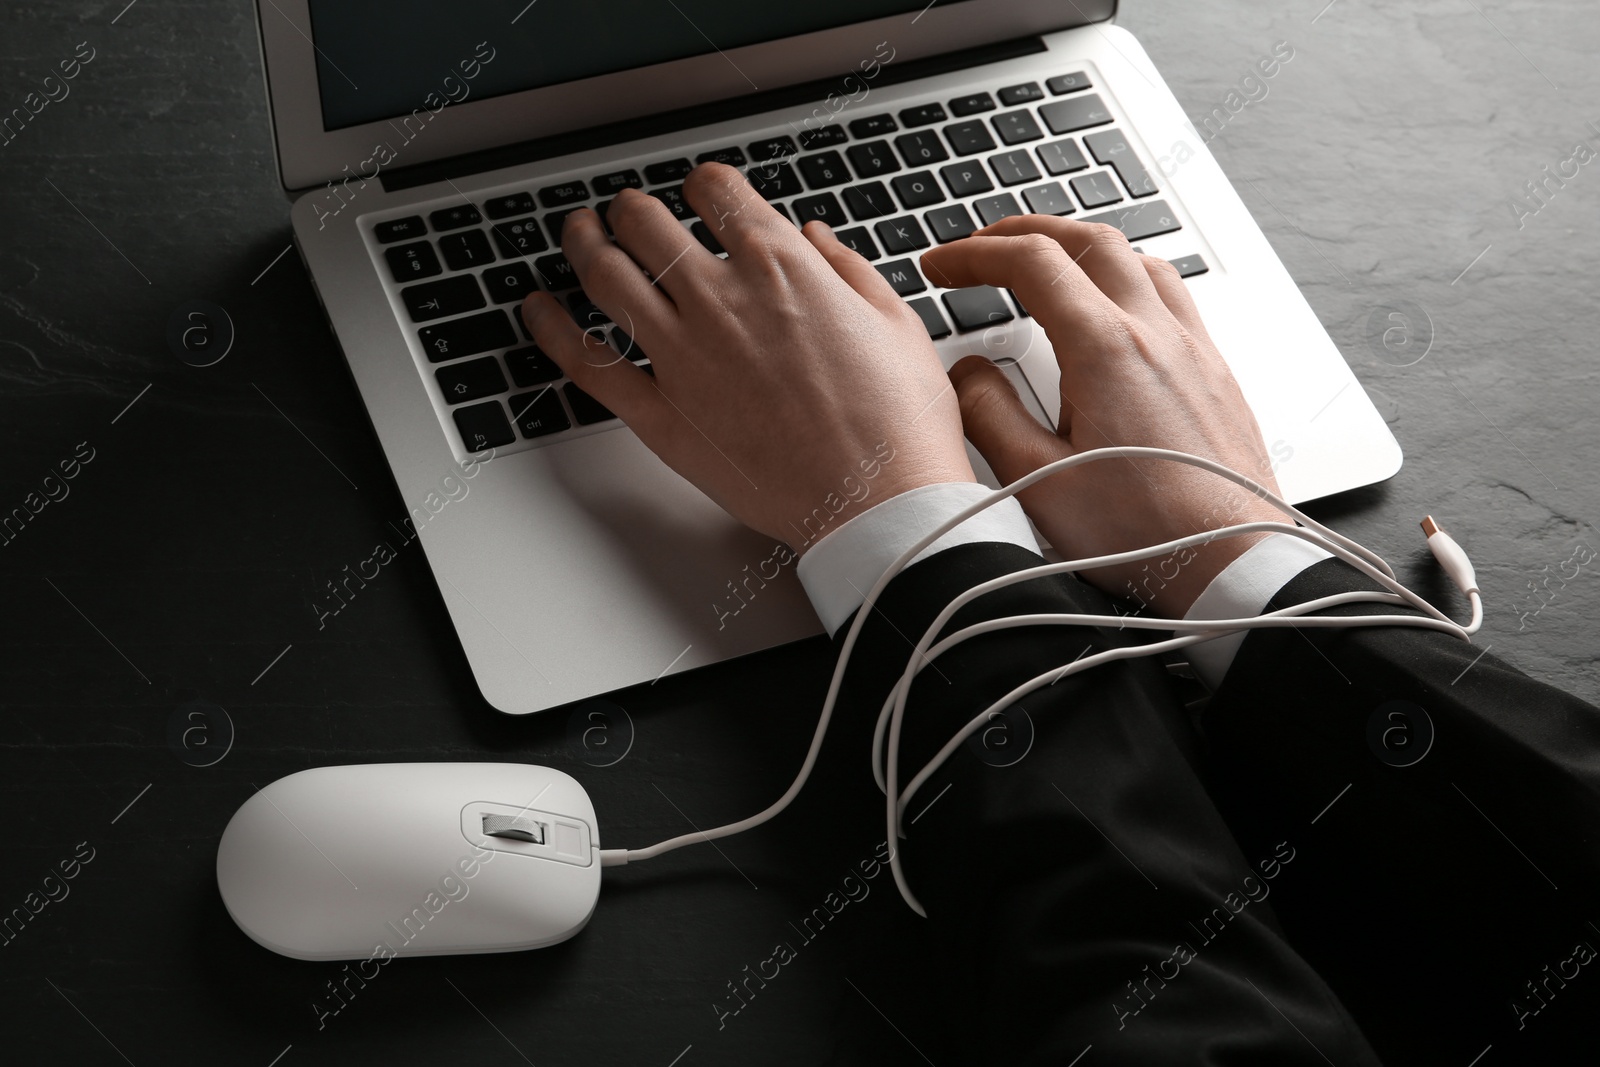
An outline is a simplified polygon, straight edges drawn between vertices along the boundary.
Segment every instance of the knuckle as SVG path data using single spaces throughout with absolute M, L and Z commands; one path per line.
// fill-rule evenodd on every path
M 1028 260 L 1041 265 L 1054 263 L 1066 255 L 1060 244 L 1053 238 L 1043 233 L 1030 233 L 1016 236 L 1020 253 Z
M 1129 247 L 1125 234 L 1119 228 L 1107 223 L 1090 223 L 1090 239 L 1094 244 L 1104 247 Z
M 1146 269 L 1153 275 L 1159 275 L 1170 280 L 1180 280 L 1179 271 L 1168 261 L 1160 257 L 1147 254 L 1141 254 L 1141 259 Z
M 1004 410 L 1010 401 L 1011 386 L 1002 373 L 992 366 L 985 366 L 974 371 L 965 379 L 957 392 L 960 412 L 964 421 L 972 418 L 981 422 L 986 415 Z

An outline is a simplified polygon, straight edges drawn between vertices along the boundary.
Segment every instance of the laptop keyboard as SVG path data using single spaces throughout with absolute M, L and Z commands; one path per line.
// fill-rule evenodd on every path
M 531 291 L 542 288 L 560 298 L 581 327 L 604 332 L 618 356 L 649 369 L 648 354 L 585 295 L 558 245 L 564 217 L 581 206 L 592 206 L 604 218 L 611 196 L 634 187 L 660 199 L 705 248 L 723 254 L 714 234 L 683 197 L 682 180 L 697 163 L 715 160 L 743 169 L 757 192 L 797 226 L 815 218 L 831 226 L 839 239 L 869 260 L 920 316 L 932 340 L 985 329 L 1028 315 L 1011 293 L 987 287 L 940 291 L 921 275 L 916 254 L 1009 216 L 1034 212 L 1115 224 L 1134 243 L 1182 229 L 1151 171 L 1140 160 L 1085 71 L 942 100 L 678 158 L 651 161 L 463 204 L 458 198 L 433 210 L 377 222 L 371 228 L 373 252 L 398 289 L 397 310 L 426 358 L 442 423 L 458 433 L 464 452 L 531 447 L 616 423 L 611 412 L 571 382 L 532 342 L 516 306 Z M 1173 260 L 1186 278 L 1209 269 L 1199 255 Z

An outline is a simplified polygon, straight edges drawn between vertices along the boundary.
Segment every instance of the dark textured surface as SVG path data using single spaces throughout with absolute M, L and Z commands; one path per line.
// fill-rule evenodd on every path
M 214 889 L 214 848 L 223 824 L 255 786 L 310 765 L 451 758 L 529 760 L 578 772 L 597 802 L 607 843 L 634 843 L 741 816 L 768 803 L 801 755 L 831 657 L 815 642 L 617 696 L 638 733 L 627 759 L 600 770 L 573 759 L 564 717 L 510 721 L 479 700 L 423 559 L 409 552 L 319 633 L 311 597 L 405 514 L 300 265 L 288 246 L 285 202 L 277 189 L 249 4 L 7 4 L 0 14 L 0 111 L 8 112 L 83 40 L 96 57 L 0 154 L 0 408 L 6 428 L 0 510 L 10 511 L 85 440 L 95 458 L 0 554 L 3 597 L 0 910 L 18 906 L 84 840 L 95 858 L 0 954 L 4 1047 L 17 1062 L 248 1063 L 326 1063 L 663 1063 L 820 1063 L 850 1043 L 880 1061 L 940 1062 L 942 1022 L 919 1007 L 918 988 L 959 988 L 961 977 L 939 974 L 937 945 L 881 880 L 720 1032 L 712 1005 L 880 840 L 857 726 L 830 743 L 823 775 L 796 808 L 766 830 L 608 877 L 601 910 L 577 943 L 531 955 L 410 961 L 385 971 L 319 1030 L 313 1004 L 338 968 L 281 959 L 253 946 L 230 922 Z M 1563 566 L 1581 543 L 1598 548 L 1595 276 L 1600 273 L 1600 165 L 1586 165 L 1520 226 L 1510 197 L 1585 140 L 1600 146 L 1600 26 L 1589 3 L 1428 0 L 1387 9 L 1359 0 L 1263 7 L 1219 0 L 1129 0 L 1122 15 L 1197 121 L 1280 39 L 1297 51 L 1261 97 L 1231 117 L 1211 147 L 1406 448 L 1406 467 L 1390 483 L 1323 504 L 1317 513 L 1395 560 L 1419 589 L 1440 591 L 1414 523 L 1431 509 L 1473 552 L 1489 607 L 1482 645 L 1592 700 L 1600 581 Z M 178 364 L 163 341 L 168 315 L 191 298 L 224 305 L 239 333 L 228 359 L 204 370 Z M 169 720 L 191 699 L 226 707 L 238 734 L 225 760 L 204 769 L 182 764 L 167 743 Z M 1424 359 L 1370 341 L 1372 311 L 1401 299 L 1426 312 Z

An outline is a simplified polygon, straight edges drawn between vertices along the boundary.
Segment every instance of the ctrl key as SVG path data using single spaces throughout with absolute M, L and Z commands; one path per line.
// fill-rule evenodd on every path
M 510 402 L 515 420 L 524 438 L 531 439 L 568 429 L 570 422 L 561 404 L 555 385 L 549 385 L 535 392 L 523 393 L 511 397 Z
M 467 451 L 478 452 L 513 443 L 516 439 L 500 402 L 496 400 L 460 408 L 453 412 L 453 417 Z

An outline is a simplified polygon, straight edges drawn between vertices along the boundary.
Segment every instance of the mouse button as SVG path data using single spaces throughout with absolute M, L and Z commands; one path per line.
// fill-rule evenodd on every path
M 556 861 L 581 867 L 593 864 L 594 833 L 591 826 L 583 819 L 523 805 L 509 805 L 486 801 L 473 801 L 461 808 L 461 834 L 470 844 L 484 849 Z

